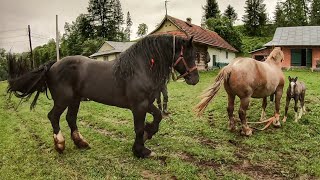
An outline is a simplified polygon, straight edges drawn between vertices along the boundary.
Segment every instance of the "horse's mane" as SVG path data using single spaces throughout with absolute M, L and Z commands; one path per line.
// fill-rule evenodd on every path
M 153 81 L 163 83 L 169 80 L 170 74 L 170 69 L 173 62 L 173 36 L 169 35 L 150 35 L 138 41 L 138 42 L 122 53 L 119 56 L 115 61 L 114 67 L 114 74 L 117 82 L 121 82 L 130 79 L 138 69 L 141 65 L 144 71 L 145 70 L 147 76 L 151 77 Z M 181 46 L 183 39 L 176 36 L 175 41 L 176 46 Z M 151 64 L 151 59 L 154 59 L 154 65 Z

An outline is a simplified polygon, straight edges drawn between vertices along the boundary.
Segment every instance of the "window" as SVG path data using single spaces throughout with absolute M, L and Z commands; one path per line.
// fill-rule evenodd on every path
M 103 60 L 106 61 L 108 61 L 108 56 L 103 56 Z
M 212 59 L 213 65 L 214 66 L 218 65 L 216 63 L 216 55 L 212 55 Z
M 228 59 L 228 52 L 226 50 L 226 59 Z

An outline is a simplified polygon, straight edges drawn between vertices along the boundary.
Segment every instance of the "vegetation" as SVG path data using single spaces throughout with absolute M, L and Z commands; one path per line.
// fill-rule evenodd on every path
M 46 99 L 45 95 L 41 95 L 37 107 L 33 112 L 29 110 L 30 103 L 24 102 L 16 109 L 20 101 L 12 96 L 12 101 L 7 101 L 6 82 L 0 82 L 0 158 L 0 173 L 1 179 L 139 179 L 247 179 L 320 179 L 319 153 L 320 137 L 320 105 L 319 82 L 320 74 L 307 71 L 285 71 L 286 76 L 298 77 L 307 84 L 306 102 L 307 114 L 297 123 L 293 122 L 294 118 L 293 101 L 290 105 L 288 120 L 279 130 L 272 127 L 263 132 L 255 131 L 252 137 L 244 137 L 237 133 L 229 132 L 226 109 L 227 99 L 225 91 L 220 91 L 214 102 L 210 104 L 204 116 L 200 118 L 196 117 L 192 111 L 192 107 L 200 100 L 195 97 L 211 84 L 218 71 L 201 72 L 201 81 L 195 86 L 189 86 L 182 82 L 171 82 L 168 87 L 169 93 L 169 105 L 170 117 L 163 120 L 161 124 L 159 133 L 155 135 L 153 139 L 147 142 L 147 146 L 157 153 L 156 157 L 148 159 L 137 159 L 132 155 L 131 148 L 134 138 L 132 115 L 129 110 L 104 105 L 93 102 L 82 102 L 78 118 L 78 123 L 80 130 L 92 147 L 88 150 L 77 150 L 70 138 L 69 129 L 64 117 L 60 122 L 66 141 L 66 151 L 61 155 L 54 151 L 52 136 L 52 128 L 47 118 L 47 114 L 51 108 L 53 101 Z M 259 121 L 261 109 L 261 100 L 253 99 L 248 112 L 249 121 Z M 274 107 L 269 103 L 267 110 L 267 116 L 272 116 Z M 282 98 L 281 112 L 282 118 L 285 103 L 285 94 Z M 150 120 L 152 116 L 148 115 L 147 119 Z
M 227 7 L 227 8 L 224 13 L 224 16 L 228 18 L 232 23 L 233 24 L 237 19 L 237 13 L 236 13 L 234 8 L 229 4 Z
M 138 36 L 140 38 L 144 37 L 147 33 L 148 31 L 148 26 L 144 23 L 142 23 L 138 25 L 137 37 Z
M 204 18 L 207 19 L 212 18 L 216 18 L 220 17 L 220 12 L 218 4 L 216 0 L 206 0 L 206 4 L 203 8 L 204 12 Z
M 261 36 L 263 31 L 263 28 L 266 24 L 267 20 L 266 5 L 264 4 L 263 3 L 264 0 L 246 0 L 245 5 L 246 3 L 245 10 L 245 14 L 243 17 L 244 27 L 246 31 L 247 35 L 252 36 Z

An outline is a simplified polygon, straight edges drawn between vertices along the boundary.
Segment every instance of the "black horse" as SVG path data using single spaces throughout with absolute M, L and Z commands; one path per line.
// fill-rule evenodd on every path
M 199 79 L 199 75 L 195 63 L 195 49 L 192 43 L 192 37 L 189 39 L 166 35 L 154 35 L 148 36 L 141 40 L 124 52 L 114 61 L 97 61 L 81 56 L 72 56 L 66 57 L 57 62 L 50 62 L 43 65 L 37 69 L 18 77 L 9 79 L 9 83 L 8 92 L 13 92 L 18 98 L 26 98 L 37 92 L 31 106 L 32 109 L 35 105 L 40 92 L 46 92 L 47 88 L 49 89 L 54 103 L 52 110 L 48 113 L 48 117 L 51 122 L 53 128 L 55 149 L 61 154 L 65 148 L 65 141 L 60 129 L 59 121 L 62 113 L 68 108 L 66 119 L 71 130 L 71 137 L 75 145 L 79 148 L 87 148 L 89 145 L 79 132 L 76 122 L 79 107 L 81 99 L 85 98 L 108 105 L 129 109 L 133 112 L 134 128 L 136 135 L 132 149 L 135 156 L 143 158 L 147 157 L 151 155 L 151 151 L 144 146 L 145 141 L 151 138 L 158 131 L 160 122 L 162 118 L 161 112 L 153 103 L 160 89 L 169 79 L 172 68 L 178 72 L 185 80 L 187 84 L 194 85 L 198 83 Z M 145 123 L 145 118 L 147 112 L 153 115 L 153 123 Z M 16 72 L 11 71 L 9 76 L 14 77 Z M 11 61 L 10 65 L 15 65 Z

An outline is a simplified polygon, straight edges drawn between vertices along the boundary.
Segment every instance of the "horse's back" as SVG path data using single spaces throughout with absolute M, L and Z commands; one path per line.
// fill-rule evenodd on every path
M 280 85 L 284 84 L 284 80 L 283 75 L 280 68 L 267 63 L 258 61 L 251 58 L 236 58 L 232 63 L 227 66 L 232 69 L 228 81 L 226 90 L 240 97 L 245 97 L 250 96 L 258 98 L 268 96 L 275 92 L 276 88 Z

